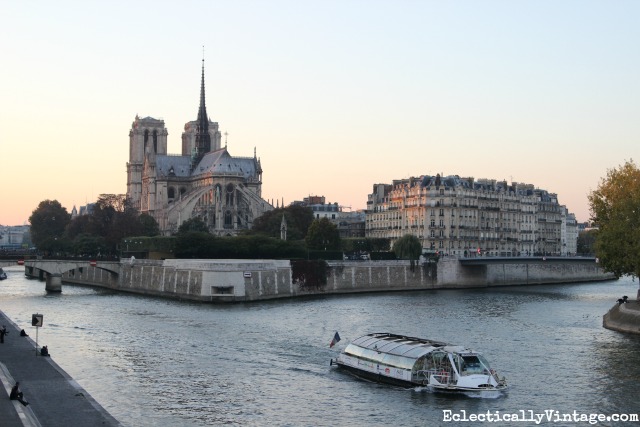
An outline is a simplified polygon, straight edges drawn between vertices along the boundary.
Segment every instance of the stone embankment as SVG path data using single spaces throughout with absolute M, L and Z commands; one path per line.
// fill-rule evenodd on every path
M 162 261 L 144 260 L 124 260 L 119 263 L 87 265 L 62 273 L 62 282 L 92 285 L 121 291 L 191 300 L 225 302 L 263 300 L 311 295 L 390 291 L 445 289 L 458 289 L 516 285 L 528 285 L 609 280 L 614 279 L 612 275 L 604 273 L 594 259 L 566 258 L 520 258 L 461 260 L 454 258 L 444 258 L 435 263 L 428 263 L 411 268 L 409 261 L 328 261 L 326 283 L 314 286 L 293 279 L 292 264 L 286 260 L 195 260 L 171 259 Z M 43 278 L 43 273 L 36 267 L 27 267 L 25 272 L 35 278 Z
M 627 303 L 617 304 L 610 309 L 608 313 L 603 316 L 603 326 L 608 329 L 627 333 L 640 334 L 640 302 L 636 301 L 628 301 Z

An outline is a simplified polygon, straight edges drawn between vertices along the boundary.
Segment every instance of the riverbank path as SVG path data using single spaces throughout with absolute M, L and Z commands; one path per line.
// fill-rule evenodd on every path
M 36 353 L 35 341 L 28 337 L 20 337 L 20 328 L 0 311 L 0 328 L 4 325 L 9 333 L 4 338 L 4 343 L 0 343 L 0 426 L 5 427 L 53 427 L 86 426 L 121 427 L 120 423 L 103 408 L 50 357 L 43 357 Z M 9 400 L 10 391 L 16 381 L 20 381 L 20 388 L 30 405 L 24 406 L 16 400 Z

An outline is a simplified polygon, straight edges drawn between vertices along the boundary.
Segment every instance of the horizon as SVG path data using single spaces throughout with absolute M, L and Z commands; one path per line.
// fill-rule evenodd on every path
M 182 127 L 197 117 L 202 59 L 204 54 L 207 112 L 218 123 L 232 157 L 252 157 L 255 149 L 263 167 L 262 198 L 287 204 L 311 195 L 325 196 L 327 203 L 363 210 L 374 184 L 438 173 L 529 184 L 555 194 L 580 223 L 589 221 L 588 195 L 611 170 L 636 157 L 640 130 L 634 115 L 640 108 L 640 54 L 633 43 L 640 38 L 640 3 L 629 1 L 503 2 L 330 1 L 318 4 L 280 0 L 264 3 L 246 0 L 204 3 L 120 2 L 79 6 L 75 3 L 1 3 L 0 24 L 5 62 L 0 70 L 0 89 L 5 99 L 0 105 L 1 178 L 5 184 L 0 225 L 23 226 L 42 200 L 57 200 L 68 210 L 95 202 L 100 194 L 126 194 L 126 168 L 129 146 L 128 132 L 136 115 L 163 119 L 169 132 L 167 154 L 180 154 Z

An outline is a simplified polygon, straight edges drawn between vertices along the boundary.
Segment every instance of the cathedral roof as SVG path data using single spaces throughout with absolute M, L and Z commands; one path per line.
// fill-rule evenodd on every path
M 158 176 L 165 176 L 187 177 L 191 176 L 190 168 L 191 164 L 191 160 L 189 156 L 163 155 L 156 155 L 156 169 Z
M 218 175 L 224 174 L 235 175 L 239 175 L 245 178 L 257 177 L 258 164 L 255 158 L 243 157 L 232 157 L 224 146 L 223 148 L 207 153 L 193 171 L 193 175 L 208 173 L 212 173 Z
M 191 159 L 189 156 L 161 155 L 156 156 L 156 169 L 158 176 L 168 177 L 172 176 L 185 178 L 198 175 L 212 173 L 216 175 L 227 175 L 240 176 L 246 179 L 257 177 L 259 166 L 258 162 L 255 158 L 245 157 L 234 157 L 230 155 L 225 147 L 218 150 L 207 153 L 191 173 Z

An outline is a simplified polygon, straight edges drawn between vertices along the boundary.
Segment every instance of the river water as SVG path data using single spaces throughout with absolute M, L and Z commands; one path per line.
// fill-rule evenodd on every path
M 627 278 L 611 282 L 466 290 L 444 290 L 333 296 L 229 305 L 214 305 L 154 298 L 65 284 L 61 294 L 46 294 L 44 282 L 24 278 L 22 267 L 8 267 L 9 279 L 0 283 L 0 309 L 35 340 L 36 330 L 30 323 L 32 313 L 43 313 L 44 325 L 38 332 L 39 345 L 47 345 L 54 360 L 125 426 L 387 426 L 478 425 L 472 422 L 445 422 L 445 409 L 458 416 L 486 413 L 515 414 L 531 419 L 550 410 L 563 414 L 635 414 L 640 412 L 640 338 L 602 329 L 602 315 L 624 294 L 635 297 L 638 283 Z M 392 332 L 461 344 L 483 352 L 500 375 L 506 376 L 512 388 L 504 395 L 492 399 L 440 395 L 420 388 L 407 390 L 362 381 L 329 366 L 329 360 L 352 339 L 369 332 Z M 337 330 L 343 339 L 331 350 L 328 344 Z M 542 423 L 552 425 L 590 425 L 586 422 Z M 532 421 L 497 423 L 501 425 L 534 425 Z M 597 425 L 621 425 L 604 420 Z

